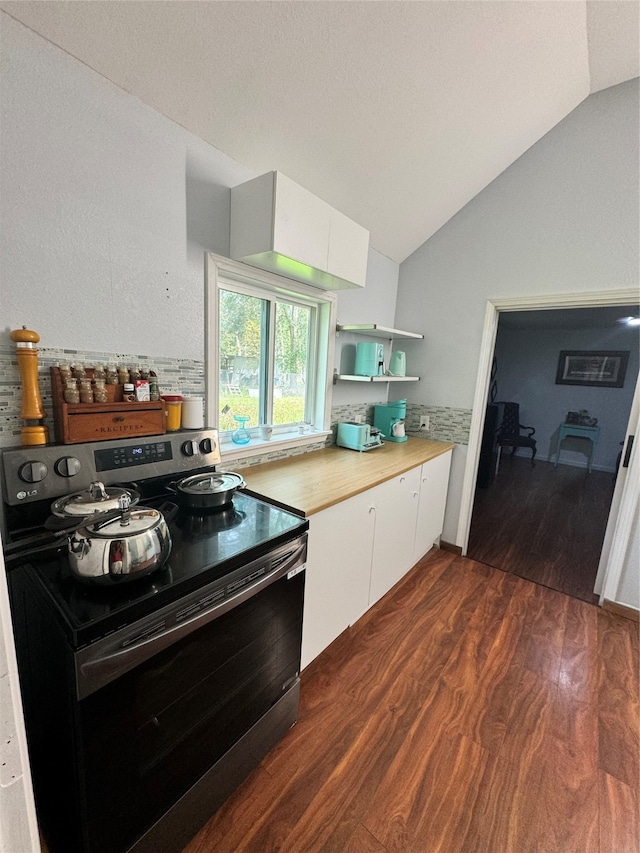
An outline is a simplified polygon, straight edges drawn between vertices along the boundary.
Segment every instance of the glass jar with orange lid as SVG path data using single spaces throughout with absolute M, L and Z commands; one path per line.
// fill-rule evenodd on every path
M 176 431 L 180 429 L 181 425 L 182 404 L 183 398 L 181 395 L 162 395 L 161 398 L 164 401 L 166 409 L 166 427 L 167 431 Z

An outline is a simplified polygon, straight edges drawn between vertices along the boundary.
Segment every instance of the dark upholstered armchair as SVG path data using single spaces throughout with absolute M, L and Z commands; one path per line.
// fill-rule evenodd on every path
M 496 436 L 497 448 L 496 477 L 498 472 L 502 447 L 512 447 L 511 458 L 518 447 L 528 448 L 532 451 L 531 460 L 532 468 L 535 464 L 534 459 L 537 451 L 536 440 L 532 437 L 535 433 L 535 428 L 519 424 L 519 403 L 504 402 L 502 421 Z M 528 435 L 521 435 L 522 430 L 528 431 Z

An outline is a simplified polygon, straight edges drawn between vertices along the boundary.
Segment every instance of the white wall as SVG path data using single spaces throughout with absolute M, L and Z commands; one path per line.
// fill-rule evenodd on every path
M 474 393 L 487 299 L 636 288 L 639 280 L 638 235 L 638 83 L 635 79 L 590 96 L 467 205 L 401 265 L 395 326 L 420 325 L 427 338 L 416 367 L 423 380 L 406 388 L 411 402 L 471 409 Z M 455 542 L 460 504 L 448 504 L 443 539 Z M 467 448 L 455 448 L 454 462 Z M 465 466 L 454 465 L 454 478 Z
M 0 210 L 2 274 L 0 342 L 9 343 L 8 332 L 24 324 L 40 333 L 42 347 L 130 353 L 203 360 L 204 251 L 229 256 L 230 187 L 255 176 L 249 170 L 156 112 L 0 11 L 2 73 L 0 155 Z M 385 313 L 385 322 L 393 319 L 399 266 L 371 249 L 366 292 L 344 297 L 351 315 Z
M 499 325 L 495 351 L 497 363 L 497 399 L 519 402 L 521 422 L 536 428 L 537 459 L 555 459 L 559 425 L 564 422 L 567 412 L 585 409 L 598 420 L 600 431 L 592 468 L 613 472 L 626 432 L 638 370 L 638 330 L 621 325 L 611 328 L 524 330 L 501 329 Z M 624 386 L 620 388 L 603 388 L 554 384 L 560 350 L 628 350 L 630 354 Z M 570 449 L 570 442 L 564 442 L 560 463 L 586 466 L 585 453 Z
M 2 161 L 2 318 L 5 330 L 24 324 L 40 333 L 42 346 L 132 352 L 202 359 L 203 248 L 188 242 L 187 189 L 193 197 L 195 181 L 223 217 L 209 216 L 208 248 L 227 252 L 229 186 L 251 176 L 248 171 L 175 125 L 2 13 L 2 133 L 0 137 Z
M 400 266 L 396 326 L 422 323 L 428 338 L 420 368 L 426 379 L 412 388 L 411 396 L 416 402 L 471 408 L 475 386 L 486 299 L 638 287 L 639 275 L 638 250 L 638 79 L 593 94 L 470 202 Z
M 366 289 L 362 290 L 351 289 L 338 292 L 337 319 L 338 324 L 354 324 L 373 323 L 393 328 L 396 304 L 399 270 L 399 264 L 370 249 L 368 260 Z M 368 383 L 338 382 L 333 389 L 333 405 L 369 403 L 387 401 L 388 384 Z M 340 373 L 343 359 L 349 360 L 350 354 L 344 350 L 350 348 L 353 353 L 357 342 L 367 339 L 348 333 L 339 333 L 336 340 L 335 357 L 336 367 Z M 386 361 L 392 345 L 384 340 Z M 404 382 L 402 388 L 406 387 Z

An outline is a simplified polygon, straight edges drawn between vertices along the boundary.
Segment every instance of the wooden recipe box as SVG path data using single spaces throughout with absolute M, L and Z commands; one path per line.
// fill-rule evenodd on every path
M 51 374 L 53 409 L 56 440 L 65 444 L 70 444 L 91 441 L 111 440 L 124 437 L 146 436 L 164 434 L 166 430 L 165 406 L 163 401 L 141 402 L 122 402 L 122 385 L 106 385 L 111 401 L 106 403 L 89 403 L 69 404 L 64 401 L 64 385 L 58 367 L 51 367 Z M 87 368 L 87 377 L 92 379 L 93 371 Z

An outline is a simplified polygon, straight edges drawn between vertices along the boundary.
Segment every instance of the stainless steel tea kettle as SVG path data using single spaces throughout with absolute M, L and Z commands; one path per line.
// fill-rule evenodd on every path
M 114 486 L 108 488 L 98 481 L 90 484 L 89 488 L 58 499 L 51 506 L 52 516 L 45 526 L 59 537 L 67 536 L 69 569 L 78 579 L 106 585 L 144 576 L 162 567 L 167 560 L 171 550 L 171 540 L 166 518 L 160 510 L 138 505 L 139 493 L 134 489 Z M 171 505 L 171 512 L 175 514 L 177 506 Z
M 68 557 L 70 570 L 80 579 L 105 584 L 116 583 L 148 574 L 162 567 L 168 558 L 171 550 L 171 538 L 166 520 L 159 510 L 142 506 L 131 507 L 130 499 L 124 494 L 120 500 L 118 513 L 111 512 L 96 515 L 68 535 Z

